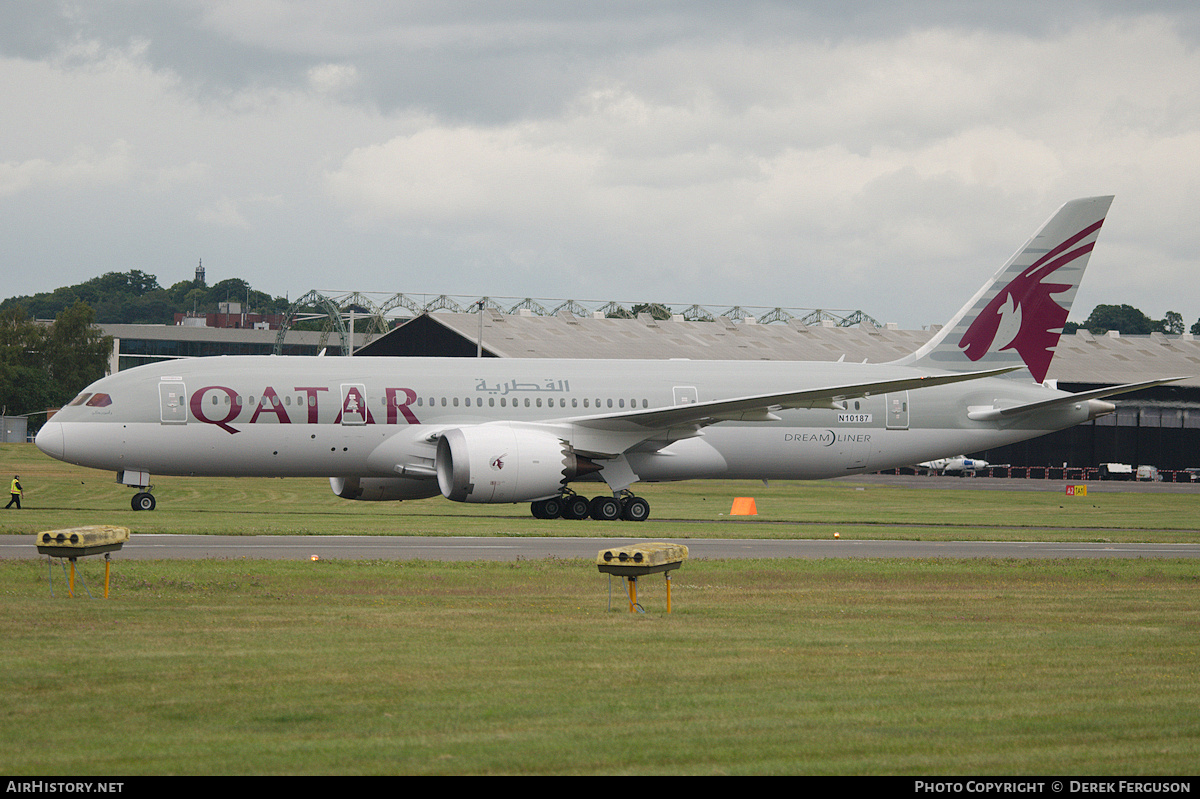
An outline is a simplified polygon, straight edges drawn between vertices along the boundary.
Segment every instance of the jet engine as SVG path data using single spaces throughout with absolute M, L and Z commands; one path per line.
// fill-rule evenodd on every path
M 501 424 L 448 429 L 438 440 L 436 460 L 437 481 L 444 496 L 454 501 L 478 503 L 499 503 L 532 501 L 557 496 L 568 482 L 582 475 L 598 471 L 601 467 L 586 458 L 576 455 L 566 443 L 553 433 Z
M 422 499 L 435 496 L 439 493 L 437 481 L 430 479 L 387 478 L 331 477 L 330 481 L 331 489 L 335 495 L 344 499 L 371 501 L 400 501 L 412 499 Z

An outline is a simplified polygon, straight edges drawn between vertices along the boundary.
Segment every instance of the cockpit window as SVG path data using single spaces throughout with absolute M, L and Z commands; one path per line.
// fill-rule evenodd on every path
M 109 395 L 102 393 L 97 393 L 87 400 L 86 405 L 89 407 L 106 407 L 111 405 L 112 401 Z
M 69 403 L 67 407 L 73 406 L 77 406 L 83 404 L 92 394 L 84 392 L 80 394 Z

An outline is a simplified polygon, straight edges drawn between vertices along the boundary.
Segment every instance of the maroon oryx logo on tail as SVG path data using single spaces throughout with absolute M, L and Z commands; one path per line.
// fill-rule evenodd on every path
M 1053 295 L 1063 293 L 1073 286 L 1069 283 L 1053 283 L 1045 282 L 1057 270 L 1092 251 L 1094 242 L 1076 246 L 1097 231 L 1102 224 L 1100 220 L 1057 246 L 1036 261 L 996 294 L 971 324 L 958 344 L 970 360 L 978 361 L 991 350 L 1002 328 L 1013 332 L 1009 341 L 997 350 L 1016 349 L 1038 383 L 1044 380 L 1069 311 L 1053 299 Z

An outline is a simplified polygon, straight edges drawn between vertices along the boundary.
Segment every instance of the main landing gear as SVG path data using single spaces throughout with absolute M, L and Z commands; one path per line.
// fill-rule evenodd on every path
M 630 521 L 644 521 L 649 517 L 650 511 L 649 503 L 643 498 L 634 495 L 626 490 L 615 496 L 599 496 L 590 500 L 572 492 L 548 499 L 536 501 L 531 504 L 531 510 L 534 517 L 540 519 L 552 519 L 556 518 L 575 519 L 591 518 L 603 521 L 612 521 L 618 519 Z

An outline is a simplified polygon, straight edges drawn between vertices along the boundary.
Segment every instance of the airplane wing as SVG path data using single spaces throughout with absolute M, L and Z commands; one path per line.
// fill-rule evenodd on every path
M 787 408 L 833 408 L 835 402 L 882 393 L 925 388 L 997 376 L 1014 371 L 1018 366 L 983 371 L 925 375 L 864 383 L 834 385 L 812 389 L 765 394 L 679 405 L 668 408 L 626 411 L 619 413 L 557 420 L 586 428 L 626 432 L 639 430 L 644 431 L 688 425 L 705 425 L 723 421 L 774 421 L 778 419 L 770 411 Z
M 1186 377 L 1169 378 L 1126 384 L 1073 394 L 1042 401 L 1004 408 L 976 408 L 969 411 L 968 418 L 977 421 L 996 421 L 1018 417 L 1023 415 L 1067 405 L 1129 393 L 1142 389 L 1170 383 L 1185 379 Z

